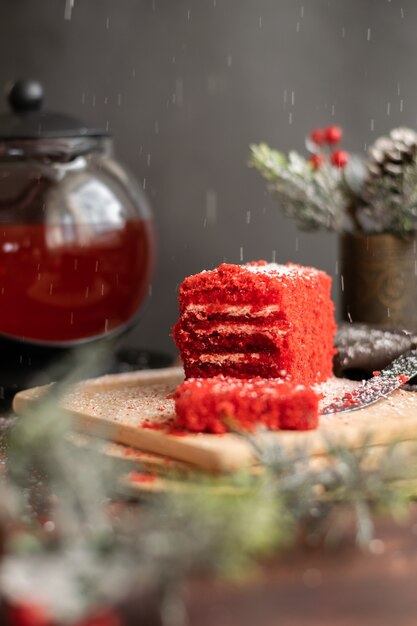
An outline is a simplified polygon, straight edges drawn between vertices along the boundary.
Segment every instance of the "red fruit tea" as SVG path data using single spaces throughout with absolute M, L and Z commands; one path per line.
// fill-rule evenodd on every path
M 134 316 L 145 295 L 153 263 L 154 236 L 151 220 L 131 220 L 120 225 L 111 223 L 54 225 L 34 224 L 0 224 L 0 333 L 31 340 L 54 342 L 68 342 L 101 335 L 112 331 L 125 324 Z

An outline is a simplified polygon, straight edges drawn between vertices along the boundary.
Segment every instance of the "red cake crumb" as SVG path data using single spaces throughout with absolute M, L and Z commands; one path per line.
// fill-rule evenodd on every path
M 176 413 L 176 426 L 195 432 L 225 433 L 228 429 L 227 420 L 231 420 L 241 429 L 252 431 L 259 424 L 271 430 L 285 429 L 294 430 L 311 430 L 318 426 L 318 404 L 319 396 L 309 387 L 280 379 L 267 379 L 259 377 L 247 380 L 220 375 L 212 378 L 191 378 L 179 385 L 174 394 Z
M 276 378 L 288 375 L 295 381 L 307 384 L 324 381 L 332 374 L 333 342 L 336 327 L 334 319 L 334 306 L 330 297 L 331 279 L 327 274 L 313 268 L 289 264 L 284 266 L 261 261 L 243 266 L 224 264 L 215 269 L 187 277 L 181 285 L 179 295 L 180 317 L 172 332 L 183 361 L 186 377 L 211 377 L 220 374 L 241 378 L 249 378 L 258 376 Z

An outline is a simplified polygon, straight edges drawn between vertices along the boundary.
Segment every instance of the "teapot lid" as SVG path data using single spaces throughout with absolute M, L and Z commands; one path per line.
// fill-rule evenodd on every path
M 42 110 L 44 95 L 43 86 L 36 80 L 19 80 L 12 85 L 7 95 L 7 100 L 12 112 L 0 114 L 0 140 L 25 139 L 60 138 L 91 137 L 108 137 L 109 133 L 102 129 L 88 127 L 81 121 L 68 115 Z

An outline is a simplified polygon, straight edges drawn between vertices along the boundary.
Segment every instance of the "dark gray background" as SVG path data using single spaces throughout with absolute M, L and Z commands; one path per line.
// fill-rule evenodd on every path
M 158 265 L 149 298 L 133 337 L 137 345 L 173 351 L 169 331 L 176 318 L 176 289 L 184 276 L 221 263 L 263 258 L 314 264 L 336 277 L 337 242 L 335 236 L 298 234 L 294 225 L 283 217 L 258 176 L 246 166 L 249 143 L 265 140 L 277 148 L 303 150 L 304 136 L 314 127 L 338 122 L 345 130 L 344 148 L 359 152 L 377 136 L 400 124 L 417 127 L 417 1 L 409 0 L 74 0 L 72 11 L 70 0 L 0 0 L 0 84 L 18 77 L 37 77 L 45 83 L 48 108 L 64 110 L 95 124 L 107 125 L 115 136 L 117 153 L 145 186 L 154 210 L 159 242 Z

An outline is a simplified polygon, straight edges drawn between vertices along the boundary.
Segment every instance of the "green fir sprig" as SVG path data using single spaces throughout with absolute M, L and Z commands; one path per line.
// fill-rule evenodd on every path
M 257 169 L 262 176 L 268 181 L 270 190 L 275 194 L 285 215 L 290 218 L 295 219 L 299 227 L 304 230 L 312 230 L 323 229 L 329 231 L 341 232 L 351 229 L 351 218 L 346 208 L 351 202 L 351 192 L 345 182 L 342 169 L 333 166 L 329 163 L 323 163 L 320 168 L 315 168 L 310 161 L 306 159 L 295 151 L 291 151 L 287 157 L 282 153 L 272 149 L 265 143 L 250 146 L 250 154 L 249 165 Z

